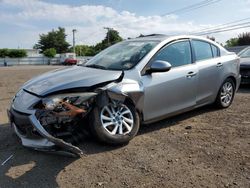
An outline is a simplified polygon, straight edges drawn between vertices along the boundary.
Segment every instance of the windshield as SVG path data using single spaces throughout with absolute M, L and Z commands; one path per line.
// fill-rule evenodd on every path
M 127 70 L 133 68 L 146 55 L 160 42 L 158 41 L 124 41 L 110 47 L 106 49 L 94 57 L 84 65 L 87 67 L 90 67 L 102 69 L 113 70 Z
M 247 58 L 245 57 L 250 57 L 250 48 L 249 48 L 245 50 L 244 50 L 238 54 L 240 57 L 245 58 L 243 57 Z

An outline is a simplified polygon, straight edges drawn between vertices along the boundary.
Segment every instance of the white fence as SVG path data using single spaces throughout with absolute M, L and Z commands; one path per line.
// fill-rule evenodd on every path
M 62 59 L 60 57 L 50 58 L 52 59 L 45 57 L 27 57 L 23 58 L 0 58 L 0 67 L 3 66 L 23 65 L 57 65 L 63 64 L 61 63 Z M 86 56 L 84 57 L 77 57 L 77 60 L 80 61 L 86 62 L 87 60 L 91 58 Z
M 50 59 L 46 57 L 27 57 L 23 58 L 0 58 L 0 66 L 4 66 L 21 65 L 41 65 L 56 64 L 60 64 L 60 58 L 52 58 Z

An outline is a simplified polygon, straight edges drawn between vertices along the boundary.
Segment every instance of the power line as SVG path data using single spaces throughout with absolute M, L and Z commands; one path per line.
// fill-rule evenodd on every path
M 174 14 L 179 12 L 179 14 L 183 14 L 183 13 L 192 11 L 203 7 L 208 6 L 212 4 L 218 3 L 219 2 L 223 0 L 204 0 L 206 1 L 202 1 L 198 3 L 193 4 L 183 8 L 177 9 L 173 11 L 160 15 L 163 16 Z
M 205 3 L 211 2 L 213 0 L 204 0 L 198 3 L 192 4 L 188 6 L 174 10 L 163 14 L 160 15 L 163 16 L 164 16 L 180 12 L 180 11 L 184 11 L 191 8 L 201 5 Z
M 208 33 L 212 33 L 214 32 L 221 31 L 229 29 L 237 28 L 238 27 L 242 27 L 250 24 L 250 22 L 245 22 L 243 23 L 230 25 L 222 27 L 220 27 L 213 29 L 207 30 L 200 32 L 194 33 L 192 34 L 199 35 L 204 35 Z
M 165 16 L 176 13 L 182 14 L 186 12 L 190 12 L 194 10 L 208 6 L 212 4 L 218 3 L 219 2 L 223 0 L 204 0 L 202 1 L 201 1 L 197 3 L 192 4 L 188 6 L 178 9 L 159 15 L 161 16 Z M 125 23 L 121 23 L 119 24 L 111 26 L 113 27 L 117 27 L 127 24 Z M 134 23 L 141 22 L 141 20 L 135 20 L 129 23 Z M 90 36 L 86 37 L 86 38 L 90 38 L 88 37 Z
M 248 20 L 250 19 L 250 17 L 246 18 L 243 19 L 237 20 L 230 22 L 226 23 L 211 27 L 209 27 L 199 30 L 198 30 L 191 33 L 197 33 L 206 32 L 212 30 L 218 29 L 224 26 L 233 26 L 231 24 L 235 23 L 239 23 L 243 21 Z
M 241 29 L 248 28 L 250 27 L 250 23 L 249 25 L 234 27 L 235 28 L 230 28 L 219 30 L 217 30 L 210 32 L 199 34 L 200 35 L 207 35 L 217 33 L 229 31 Z
M 183 14 L 183 13 L 192 11 L 203 7 L 208 6 L 212 4 L 218 3 L 219 2 L 223 0 L 204 0 L 198 3 L 195 3 L 185 7 L 179 9 L 173 10 L 173 11 L 162 14 L 159 16 L 165 16 L 170 15 L 176 13 Z M 125 23 L 121 23 L 119 24 L 114 25 L 111 27 L 116 27 L 121 26 L 127 24 Z M 141 22 L 141 20 L 135 20 L 131 22 L 128 23 L 134 23 Z

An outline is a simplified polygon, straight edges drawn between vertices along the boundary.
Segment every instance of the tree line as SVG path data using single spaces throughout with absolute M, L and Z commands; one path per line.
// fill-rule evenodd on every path
M 0 58 L 10 57 L 11 58 L 22 58 L 27 56 L 27 52 L 25 50 L 21 49 L 11 49 L 3 48 L 5 49 L 0 49 Z
M 60 27 L 56 30 L 52 30 L 46 34 L 41 34 L 38 43 L 34 45 L 34 49 L 39 49 L 45 56 L 49 57 L 53 57 L 58 53 L 62 53 L 73 52 L 73 48 L 66 40 L 66 38 L 65 29 Z M 114 44 L 123 40 L 121 36 L 120 37 L 119 32 L 113 29 L 109 29 L 104 39 L 100 42 L 95 45 L 76 45 L 75 47 L 75 51 L 77 56 L 93 56 L 95 55 L 104 49 Z
M 244 33 L 243 33 L 239 35 L 237 36 L 239 37 L 228 39 L 230 40 L 226 41 L 226 47 L 242 46 L 246 45 L 250 45 L 250 32 L 246 32 Z
M 119 32 L 113 29 L 110 29 L 106 34 L 105 38 L 100 42 L 95 45 L 76 45 L 75 51 L 77 56 L 93 56 L 95 55 L 106 48 L 114 44 L 123 40 L 123 39 L 119 34 Z

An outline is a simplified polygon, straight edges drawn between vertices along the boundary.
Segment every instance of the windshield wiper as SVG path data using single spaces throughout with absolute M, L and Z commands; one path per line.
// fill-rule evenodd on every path
M 86 65 L 86 67 L 95 68 L 100 69 L 107 70 L 107 68 L 103 66 L 95 64 L 89 64 L 91 65 Z

